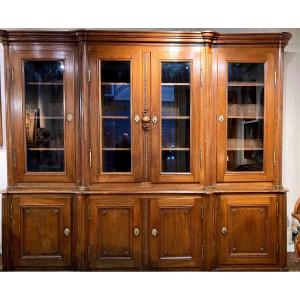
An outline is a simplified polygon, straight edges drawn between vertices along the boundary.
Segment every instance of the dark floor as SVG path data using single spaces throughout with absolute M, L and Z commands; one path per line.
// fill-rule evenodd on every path
M 300 260 L 298 260 L 294 253 L 290 252 L 288 253 L 287 254 L 287 265 L 288 271 L 300 271 Z M 2 269 L 2 255 L 0 255 L 0 272 Z

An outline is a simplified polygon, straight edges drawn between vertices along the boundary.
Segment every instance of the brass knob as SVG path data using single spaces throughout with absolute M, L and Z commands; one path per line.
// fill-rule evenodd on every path
M 152 119 L 152 123 L 156 124 L 158 120 L 158 117 L 157 116 L 153 116 Z
M 140 119 L 139 115 L 135 115 L 134 120 L 136 123 L 139 123 Z
M 218 121 L 221 122 L 223 122 L 225 119 L 224 115 L 219 115 L 218 117 Z
M 226 226 L 222 227 L 221 231 L 223 235 L 226 235 L 228 231 L 226 227 L 224 227 Z
M 134 228 L 133 233 L 135 236 L 139 236 L 140 231 L 139 228 Z
M 73 114 L 72 113 L 68 113 L 67 116 L 67 121 L 70 123 L 73 119 Z
M 159 231 L 155 228 L 153 228 L 151 232 L 151 233 L 154 237 L 157 236 L 158 232 Z
M 65 228 L 64 230 L 64 234 L 65 236 L 69 236 L 70 234 L 70 229 L 69 228 Z

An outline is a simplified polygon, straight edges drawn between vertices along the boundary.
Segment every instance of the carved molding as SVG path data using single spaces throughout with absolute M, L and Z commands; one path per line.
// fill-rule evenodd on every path
M 127 31 L 117 30 L 113 31 L 99 30 L 87 30 L 53 31 L 33 30 L 35 31 L 19 30 L 14 30 L 10 31 L 0 30 L 0 40 L 2 43 L 15 42 L 66 43 L 99 42 L 114 42 L 137 43 L 164 43 L 187 44 L 205 44 L 213 46 L 226 44 L 239 45 L 243 44 L 247 45 L 252 44 L 269 44 L 284 47 L 292 36 L 289 32 L 275 33 L 257 33 L 225 34 L 212 31 Z

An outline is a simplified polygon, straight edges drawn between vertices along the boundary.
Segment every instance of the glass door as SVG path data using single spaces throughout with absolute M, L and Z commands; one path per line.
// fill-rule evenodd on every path
M 255 180 L 268 180 L 271 176 L 273 164 L 273 157 L 272 150 L 273 138 L 272 125 L 274 116 L 269 101 L 273 101 L 274 91 L 274 64 L 273 57 L 260 50 L 244 58 L 242 54 L 235 52 L 231 49 L 223 52 L 224 56 L 220 55 L 219 68 L 220 72 L 218 75 L 220 87 L 219 90 L 219 95 L 222 100 L 217 118 L 218 140 L 217 138 L 218 156 L 219 161 L 218 168 L 218 179 L 227 181 L 234 180 L 240 181 Z
M 140 110 L 139 107 L 141 99 L 140 95 L 141 87 L 139 83 L 140 67 L 140 52 L 127 47 L 103 47 L 100 51 L 91 52 L 91 84 L 90 88 L 91 94 L 91 133 L 90 166 L 92 170 L 92 182 L 131 182 L 140 180 L 140 171 L 142 151 L 139 121 L 133 123 L 133 116 L 139 117 Z
M 201 105 L 200 92 L 200 50 L 191 47 L 171 48 L 162 48 L 153 52 L 152 59 L 152 132 L 152 156 L 153 160 L 152 177 L 152 181 L 163 182 L 192 182 L 200 180 L 200 172 L 203 162 L 201 156 L 203 153 L 203 140 L 200 136 Z
M 22 51 L 14 53 L 14 74 L 16 74 L 14 81 L 14 99 L 20 99 L 21 106 L 16 106 L 17 109 L 13 111 L 19 116 L 15 118 L 17 123 L 16 131 L 14 133 L 14 139 L 16 143 L 14 163 L 17 169 L 17 180 L 21 182 L 24 181 L 43 181 L 47 182 L 55 181 L 70 182 L 74 180 L 74 176 L 75 154 L 73 150 L 75 146 L 74 80 L 73 73 L 73 53 L 44 51 L 39 52 Z

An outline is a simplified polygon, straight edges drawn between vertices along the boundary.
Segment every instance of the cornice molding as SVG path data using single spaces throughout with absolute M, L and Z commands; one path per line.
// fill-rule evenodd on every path
M 33 31 L 18 31 L 14 30 L 10 31 L 0 30 L 0 41 L 3 43 L 77 43 L 84 42 L 127 43 L 161 43 L 184 44 L 202 44 L 218 46 L 227 45 L 249 45 L 253 44 L 274 45 L 280 47 L 285 47 L 292 36 L 289 32 L 275 33 L 239 33 L 227 34 L 210 31 L 126 31 L 85 30 L 59 31 L 41 31 L 37 30 Z

